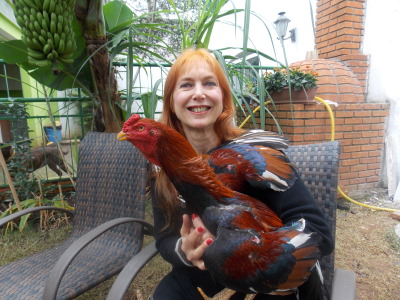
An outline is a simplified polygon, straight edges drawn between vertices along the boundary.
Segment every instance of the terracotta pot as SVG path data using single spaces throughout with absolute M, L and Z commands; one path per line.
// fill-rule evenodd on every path
M 275 104 L 284 104 L 297 103 L 295 104 L 302 103 L 308 103 L 313 102 L 315 96 L 318 88 L 309 89 L 297 91 L 294 91 L 294 89 L 292 89 L 291 94 L 291 101 L 290 99 L 289 90 L 286 86 L 282 91 L 282 92 L 275 91 L 270 94 L 272 99 Z

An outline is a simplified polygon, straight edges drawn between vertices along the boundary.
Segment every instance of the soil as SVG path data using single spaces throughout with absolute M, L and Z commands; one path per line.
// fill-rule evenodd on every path
M 341 268 L 354 271 L 356 275 L 356 299 L 374 299 L 400 299 L 398 292 L 398 288 L 400 285 L 400 237 L 395 234 L 395 228 L 400 222 L 391 218 L 391 212 L 385 211 L 374 210 L 350 203 L 346 200 L 340 199 L 338 205 L 344 209 L 338 209 L 337 214 L 337 224 L 335 258 L 335 267 Z M 384 189 L 376 189 L 363 196 L 353 196 L 352 199 L 370 205 L 389 208 L 400 209 L 400 203 L 396 203 L 390 200 Z

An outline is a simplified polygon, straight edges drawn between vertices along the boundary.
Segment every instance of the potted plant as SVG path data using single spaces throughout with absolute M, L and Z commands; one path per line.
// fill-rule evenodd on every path
M 306 103 L 313 100 L 317 90 L 318 73 L 317 73 L 308 66 L 306 66 L 304 70 L 299 67 L 295 67 L 289 68 L 289 75 L 286 68 L 274 68 L 273 72 L 264 72 L 264 82 L 267 95 L 275 103 Z M 291 90 L 289 94 L 289 81 Z

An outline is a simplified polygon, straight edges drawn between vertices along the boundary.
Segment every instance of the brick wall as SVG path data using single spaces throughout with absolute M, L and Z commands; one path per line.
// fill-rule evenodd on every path
M 357 77 L 360 82 L 361 87 L 366 91 L 367 85 L 367 78 L 369 61 L 369 57 L 360 53 L 361 45 L 364 32 L 363 24 L 364 20 L 364 11 L 365 0 L 350 1 L 332 0 L 318 0 L 317 5 L 316 36 L 316 46 L 319 58 L 336 59 L 346 63 Z

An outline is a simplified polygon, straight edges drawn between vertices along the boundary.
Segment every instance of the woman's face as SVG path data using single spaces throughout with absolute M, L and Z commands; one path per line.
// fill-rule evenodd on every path
M 185 70 L 178 79 L 173 94 L 173 109 L 177 117 L 181 122 L 185 132 L 196 130 L 214 130 L 213 125 L 223 110 L 223 95 L 217 78 L 208 64 L 204 62 L 199 62 Z

